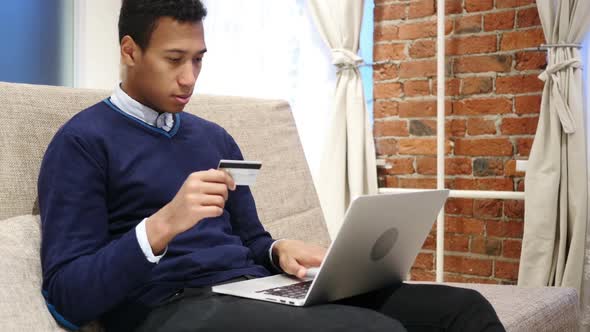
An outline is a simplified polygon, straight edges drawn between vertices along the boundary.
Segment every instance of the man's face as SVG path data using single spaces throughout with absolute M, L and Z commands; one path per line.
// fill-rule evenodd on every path
M 169 17 L 163 17 L 159 19 L 146 49 L 142 51 L 137 47 L 134 52 L 133 65 L 128 67 L 128 76 L 124 84 L 124 88 L 128 94 L 139 102 L 160 112 L 170 112 L 174 113 L 181 112 L 189 101 L 194 89 L 195 84 L 201 70 L 203 56 L 206 51 L 203 26 L 202 22 L 189 22 L 181 23 Z

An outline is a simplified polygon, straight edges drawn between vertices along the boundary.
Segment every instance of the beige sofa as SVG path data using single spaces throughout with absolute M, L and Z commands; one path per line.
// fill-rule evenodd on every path
M 58 128 L 74 114 L 107 96 L 110 92 L 4 83 L 0 83 L 0 326 L 2 331 L 62 331 L 55 323 L 46 308 L 40 291 L 41 277 L 39 258 L 40 237 L 38 211 L 36 200 L 36 182 L 41 160 L 49 141 Z M 261 173 L 253 190 L 261 219 L 268 230 L 277 238 L 288 237 L 328 245 L 329 240 L 315 191 L 289 107 L 285 102 L 230 97 L 196 96 L 185 110 L 223 125 L 235 137 L 246 158 L 264 162 Z M 460 284 L 461 287 L 475 288 L 491 301 L 508 331 L 575 331 L 578 317 L 576 292 L 572 289 L 554 288 L 542 288 L 528 289 L 510 286 Z M 84 328 L 88 330 L 99 329 L 95 324 Z M 87 302 L 93 299 L 80 299 Z

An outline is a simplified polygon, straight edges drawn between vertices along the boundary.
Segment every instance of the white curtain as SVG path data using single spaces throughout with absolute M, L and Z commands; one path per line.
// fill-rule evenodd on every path
M 573 287 L 580 290 L 582 285 L 585 247 L 588 219 L 588 181 L 583 103 L 581 51 L 579 47 L 549 47 L 548 54 L 548 67 L 540 77 L 545 82 L 538 128 L 527 167 L 525 182 L 525 226 L 519 274 L 519 285 L 532 286 L 551 285 Z M 589 28 L 590 0 L 536 0 L 547 44 L 581 44 Z M 582 294 L 582 300 L 588 295 Z
M 363 61 L 358 55 L 359 39 L 363 14 L 363 0 L 309 0 L 312 16 L 325 42 L 332 51 L 332 62 L 338 68 L 334 104 L 335 110 L 332 117 L 324 151 L 320 164 L 318 191 L 330 235 L 333 239 L 338 231 L 349 203 L 355 196 L 377 193 L 377 181 L 374 144 L 371 128 L 365 106 L 361 79 L 358 67 Z
M 325 137 L 325 133 L 333 105 L 332 95 L 336 81 L 336 72 L 331 63 L 330 50 L 324 44 L 312 21 L 304 0 L 204 0 L 208 13 L 204 22 L 206 43 L 208 51 L 204 59 L 203 70 L 197 82 L 196 92 L 203 94 L 210 94 L 242 96 L 288 100 L 291 106 L 308 163 L 315 182 L 317 180 L 321 151 Z
M 588 213 L 587 218 L 589 219 L 586 234 L 586 244 L 583 279 L 582 278 L 581 299 L 582 331 L 590 332 L 590 204 L 588 204 Z M 584 80 L 585 110 L 585 120 L 587 151 L 587 165 L 590 165 L 590 113 L 590 71 L 586 70 L 590 67 L 590 33 L 587 33 L 585 42 L 583 47 L 584 55 L 583 59 L 585 76 Z M 588 186 L 590 189 L 590 167 L 588 170 Z

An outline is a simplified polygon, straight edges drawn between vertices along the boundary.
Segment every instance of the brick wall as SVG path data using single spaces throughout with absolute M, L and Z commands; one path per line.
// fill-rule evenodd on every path
M 516 159 L 527 159 L 537 124 L 543 84 L 537 77 L 546 65 L 545 52 L 523 50 L 545 42 L 534 0 L 446 0 L 446 58 L 447 68 L 446 91 L 446 187 L 454 189 L 524 191 L 524 174 L 515 171 Z M 436 188 L 436 0 L 376 0 L 374 66 L 375 119 L 374 128 L 378 158 L 386 159 L 391 168 L 379 170 L 380 187 Z M 524 203 L 520 201 L 450 199 L 446 205 L 445 260 L 445 280 L 492 283 L 516 283 L 523 228 Z M 412 278 L 416 280 L 434 280 L 436 230 L 434 226 L 412 270 Z

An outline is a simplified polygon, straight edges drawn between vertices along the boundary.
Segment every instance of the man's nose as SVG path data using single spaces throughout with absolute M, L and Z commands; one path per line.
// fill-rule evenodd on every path
M 178 79 L 178 81 L 179 85 L 184 86 L 191 86 L 195 84 L 198 74 L 198 68 L 191 63 L 187 63 L 183 68 Z

